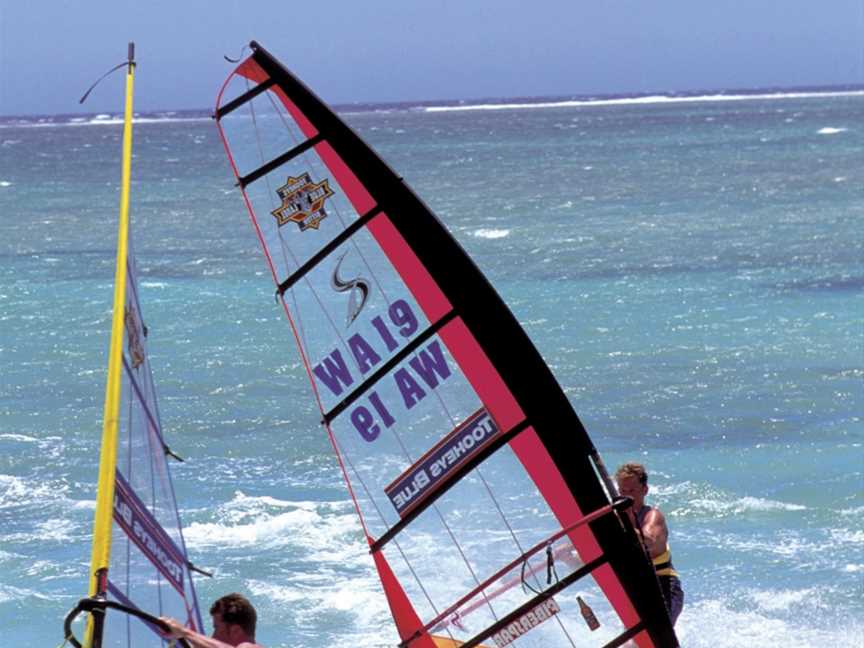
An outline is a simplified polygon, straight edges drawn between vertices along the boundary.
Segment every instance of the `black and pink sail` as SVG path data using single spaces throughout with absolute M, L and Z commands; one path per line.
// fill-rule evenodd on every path
M 264 49 L 253 42 L 253 53 L 232 72 L 219 94 L 215 117 L 307 371 L 326 429 L 354 501 L 404 647 L 622 645 L 631 640 L 641 648 L 677 645 L 652 568 L 634 531 L 598 475 L 605 475 L 590 439 L 557 382 L 524 331 L 480 271 L 423 202 L 350 128 Z

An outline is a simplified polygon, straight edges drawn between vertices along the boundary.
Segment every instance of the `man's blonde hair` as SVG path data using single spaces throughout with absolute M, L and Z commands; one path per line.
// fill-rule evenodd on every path
M 647 472 L 642 464 L 633 462 L 629 462 L 620 466 L 615 473 L 615 479 L 618 480 L 634 477 L 638 478 L 639 482 L 644 485 L 647 484 L 648 478 Z

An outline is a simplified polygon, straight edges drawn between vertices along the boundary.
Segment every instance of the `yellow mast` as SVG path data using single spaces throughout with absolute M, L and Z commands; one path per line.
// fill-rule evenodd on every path
M 134 63 L 134 43 L 129 43 L 126 81 L 119 222 L 112 323 L 103 420 L 103 428 L 91 560 L 89 596 L 104 596 L 107 585 L 107 573 L 110 557 L 119 424 L 126 295 L 129 216 L 129 202 L 131 170 Z M 97 621 L 92 614 L 88 619 L 84 644 L 85 648 L 97 648 L 101 643 L 101 618 Z

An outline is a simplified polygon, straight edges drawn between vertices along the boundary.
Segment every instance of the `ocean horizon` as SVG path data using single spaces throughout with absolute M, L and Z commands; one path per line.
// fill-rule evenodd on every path
M 443 112 L 461 110 L 510 110 L 544 108 L 581 107 L 641 104 L 759 100 L 840 96 L 855 96 L 864 93 L 864 84 L 836 84 L 831 85 L 777 86 L 694 90 L 603 93 L 585 93 L 565 95 L 516 96 L 504 97 L 481 97 L 469 99 L 439 99 L 369 102 L 346 102 L 333 104 L 333 109 L 340 114 L 373 112 L 414 111 Z M 60 124 L 105 125 L 122 123 L 122 110 L 112 112 L 86 111 L 46 114 L 0 114 L 0 127 Z M 145 123 L 149 120 L 194 120 L 212 118 L 212 108 L 163 108 L 135 112 L 136 123 Z

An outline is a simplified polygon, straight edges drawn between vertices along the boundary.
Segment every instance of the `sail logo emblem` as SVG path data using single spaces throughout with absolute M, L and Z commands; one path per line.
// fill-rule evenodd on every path
M 320 223 L 327 215 L 324 205 L 326 200 L 334 194 L 329 185 L 329 180 L 325 179 L 318 183 L 312 181 L 309 173 L 304 173 L 297 177 L 288 176 L 285 184 L 277 189 L 277 193 L 281 200 L 282 205 L 270 213 L 276 218 L 279 227 L 291 222 L 296 223 L 301 232 L 310 229 L 318 229 Z
M 333 272 L 331 279 L 331 287 L 338 292 L 349 292 L 349 298 L 346 324 L 346 328 L 350 326 L 360 313 L 366 303 L 370 289 L 368 281 L 364 278 L 359 276 L 355 278 L 346 280 L 341 278 L 339 274 L 342 262 L 347 254 L 345 251 L 339 258 Z

